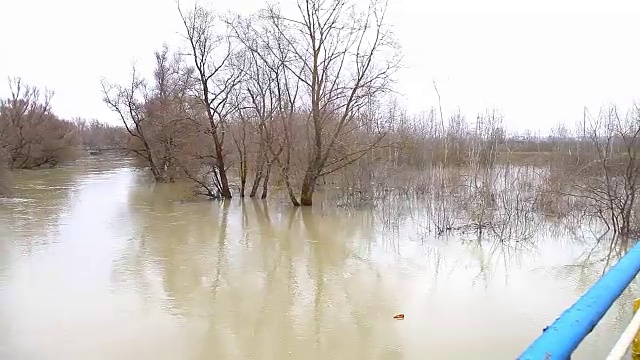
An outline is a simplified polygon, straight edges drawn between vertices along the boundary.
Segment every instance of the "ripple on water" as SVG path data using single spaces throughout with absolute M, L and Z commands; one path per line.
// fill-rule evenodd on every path
M 10 198 L 4 197 L 0 197 L 0 204 L 6 205 L 7 204 L 16 204 L 33 202 L 34 200 L 35 199 L 28 198 L 14 197 Z

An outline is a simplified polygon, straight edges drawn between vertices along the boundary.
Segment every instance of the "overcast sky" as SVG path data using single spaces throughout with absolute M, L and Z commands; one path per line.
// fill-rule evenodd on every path
M 484 108 L 497 108 L 504 114 L 509 129 L 547 129 L 560 121 L 572 124 L 581 119 L 584 105 L 596 112 L 603 103 L 614 102 L 626 107 L 640 98 L 640 25 L 640 1 L 539 0 L 535 1 L 495 0 L 488 1 L 468 0 L 390 0 L 389 19 L 403 48 L 405 68 L 398 75 L 398 88 L 409 111 L 415 113 L 438 104 L 432 81 L 437 82 L 442 98 L 445 113 L 459 109 L 471 118 Z M 113 0 L 109 1 L 71 0 L 0 0 L 2 45 L 0 59 L 0 77 L 20 76 L 29 83 L 55 90 L 54 111 L 62 117 L 96 118 L 116 123 L 117 119 L 101 101 L 100 79 L 120 80 L 127 77 L 134 58 L 144 73 L 151 74 L 154 50 L 165 42 L 179 44 L 180 25 L 175 0 Z M 248 13 L 262 6 L 262 1 L 237 0 L 230 10 Z M 200 0 L 219 10 L 226 10 L 232 2 Z M 0 96 L 6 96 L 7 87 L 4 81 L 0 86 Z M 291 4 L 296 0 L 282 0 L 283 5 Z

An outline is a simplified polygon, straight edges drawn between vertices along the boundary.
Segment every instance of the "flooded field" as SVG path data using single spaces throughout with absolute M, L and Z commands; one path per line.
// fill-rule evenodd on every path
M 435 215 L 417 202 L 410 216 L 401 216 L 382 207 L 345 208 L 320 200 L 313 209 L 293 209 L 286 201 L 241 199 L 224 202 L 184 199 L 185 189 L 175 184 L 156 185 L 127 158 L 94 155 L 54 170 L 16 172 L 15 195 L 0 200 L 0 358 L 9 360 L 72 359 L 194 359 L 513 359 L 552 321 L 598 279 L 604 268 L 608 244 L 594 245 L 592 233 L 579 236 L 539 228 L 525 241 L 480 241 L 462 231 L 443 235 L 423 224 L 425 218 Z M 631 301 L 638 295 L 636 283 L 628 289 L 575 354 L 574 359 L 603 359 L 631 317 Z M 405 320 L 394 320 L 396 313 L 405 313 Z

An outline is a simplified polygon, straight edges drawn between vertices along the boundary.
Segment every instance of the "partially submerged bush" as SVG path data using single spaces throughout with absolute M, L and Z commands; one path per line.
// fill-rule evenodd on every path
M 43 96 L 38 88 L 24 84 L 21 79 L 17 78 L 9 81 L 10 97 L 0 100 L 0 147 L 4 153 L 10 168 L 31 169 L 41 167 L 53 167 L 65 160 L 74 158 L 77 154 L 77 149 L 79 142 L 75 124 L 61 119 L 51 112 L 50 101 L 53 93 L 46 90 Z

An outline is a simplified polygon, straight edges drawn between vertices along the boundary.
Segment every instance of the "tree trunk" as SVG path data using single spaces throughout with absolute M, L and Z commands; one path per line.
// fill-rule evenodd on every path
M 253 198 L 257 196 L 257 192 L 259 188 L 261 180 L 262 180 L 264 169 L 264 165 L 263 165 L 260 160 L 259 166 L 258 164 L 255 178 L 253 182 L 250 194 L 250 197 Z
M 229 186 L 229 184 L 225 168 L 220 166 L 219 171 L 221 186 L 221 196 L 224 198 L 228 198 L 228 199 L 232 198 L 232 195 Z
M 155 181 L 161 183 L 167 182 L 163 172 L 161 171 L 151 157 L 151 155 L 149 155 L 150 160 L 149 161 L 149 165 Z
M 290 200 L 291 201 L 293 206 L 297 207 L 301 206 L 297 199 L 294 193 L 288 174 L 288 169 L 286 168 L 284 169 L 283 170 L 283 177 L 288 193 Z
M 288 180 L 285 180 L 287 187 L 290 200 L 292 202 L 293 206 L 298 207 L 301 205 L 298 201 Z
M 218 170 L 220 178 L 220 183 L 221 187 L 220 191 L 223 198 L 228 198 L 228 199 L 232 198 L 224 162 L 224 157 L 222 151 L 222 145 L 214 133 L 214 140 Z
M 260 144 L 259 154 L 256 163 L 256 173 L 254 181 L 251 189 L 250 196 L 252 198 L 256 196 L 259 188 L 260 182 L 264 174 L 264 160 L 266 156 L 266 148 L 262 141 Z M 267 182 L 268 180 L 268 174 L 267 176 Z
M 240 153 L 240 196 L 242 199 L 245 195 L 245 192 L 247 180 L 248 172 L 248 168 L 246 156 L 246 148 L 243 150 L 245 151 Z
M 312 206 L 313 202 L 313 194 L 315 190 L 315 186 L 316 180 L 313 169 L 309 168 L 305 174 L 302 185 L 301 190 L 300 202 L 301 206 Z
M 261 197 L 261 199 L 266 199 L 268 191 L 268 184 L 270 176 L 271 163 L 267 167 L 263 183 L 263 187 Z
M 249 197 L 252 198 L 256 197 L 259 186 L 262 179 L 262 174 L 258 173 L 257 173 L 253 183 L 252 186 Z
M 154 158 L 151 148 L 149 144 L 145 138 L 141 136 L 140 138 L 142 142 L 144 150 L 144 155 L 145 155 L 152 173 L 156 182 L 165 182 L 165 178 L 157 163 Z
M 240 188 L 239 192 L 240 192 L 239 196 L 244 199 L 247 179 L 247 174 L 246 159 L 244 159 L 244 156 L 241 152 L 240 157 Z

